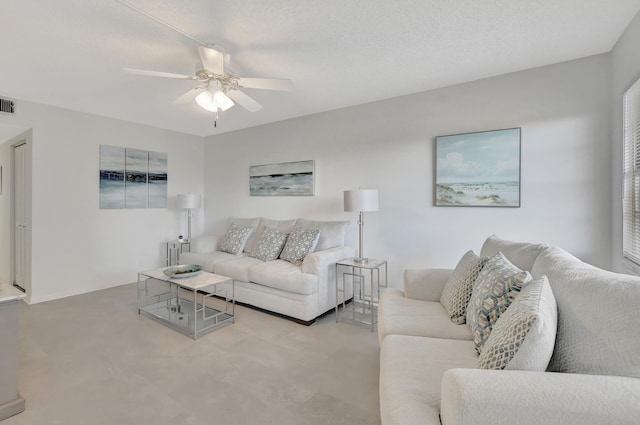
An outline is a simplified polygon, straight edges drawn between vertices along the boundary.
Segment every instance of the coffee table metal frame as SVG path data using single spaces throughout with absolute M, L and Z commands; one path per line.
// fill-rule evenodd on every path
M 234 280 L 228 277 L 202 271 L 195 276 L 183 278 L 171 278 L 163 273 L 164 268 L 147 271 L 138 272 L 137 291 L 138 313 L 161 323 L 196 340 L 200 336 L 229 323 L 234 323 L 235 317 Z M 214 300 L 225 305 L 218 309 L 205 305 L 208 299 L 212 305 Z M 230 284 L 230 289 L 225 285 L 219 285 L 226 282 Z

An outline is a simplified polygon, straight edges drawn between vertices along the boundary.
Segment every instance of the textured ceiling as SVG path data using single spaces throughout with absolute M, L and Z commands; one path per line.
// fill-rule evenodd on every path
M 116 0 L 21 0 L 0 2 L 0 22 L 4 33 L 0 40 L 0 95 L 7 96 L 204 136 L 441 87 L 610 51 L 635 14 L 640 10 L 640 0 L 325 0 L 321 1 L 299 0 L 126 0 L 203 41 L 223 46 L 231 56 L 229 66 L 238 76 L 291 78 L 297 88 L 292 92 L 245 90 L 265 107 L 260 111 L 251 113 L 238 106 L 222 113 L 216 129 L 213 125 L 213 115 L 194 104 L 174 105 L 170 102 L 197 84 L 192 81 L 125 75 L 122 68 L 138 68 L 191 75 L 198 60 L 197 43 L 124 6 Z

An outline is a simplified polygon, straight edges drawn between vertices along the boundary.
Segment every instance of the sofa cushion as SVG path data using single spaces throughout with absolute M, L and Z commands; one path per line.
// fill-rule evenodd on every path
M 554 247 L 540 254 L 532 270 L 533 275 L 547 274 L 558 308 L 558 327 L 554 352 L 548 369 L 552 371 L 574 373 L 625 376 L 640 378 L 640 322 L 638 314 L 640 303 L 640 277 L 610 272 L 585 263 L 560 248 Z
M 249 237 L 254 229 L 234 222 L 230 224 L 230 225 L 220 245 L 220 251 L 229 253 L 234 255 L 238 255 L 242 253 Z
M 531 280 L 531 275 L 527 272 L 521 270 L 508 261 L 503 254 L 499 252 L 488 260 L 477 278 L 467 310 L 467 323 L 471 331 L 478 355 L 480 354 L 493 326 L 500 316 L 514 300 L 525 283 Z
M 318 292 L 318 276 L 311 274 L 302 272 L 300 266 L 297 266 L 287 261 L 281 260 L 266 262 L 262 262 L 249 268 L 249 281 L 262 285 L 288 292 L 306 295 L 313 294 Z
M 180 264 L 196 264 L 201 266 L 203 270 L 212 273 L 215 271 L 216 265 L 220 262 L 236 258 L 237 256 L 224 252 L 219 251 L 215 251 L 210 253 L 191 253 L 187 252 L 180 254 Z
M 265 261 L 272 261 L 278 259 L 279 256 L 285 244 L 288 237 L 287 233 L 281 232 L 272 227 L 265 227 L 262 234 L 250 256 Z
M 464 324 L 466 321 L 466 309 L 473 290 L 473 286 L 480 271 L 486 262 L 487 258 L 481 259 L 471 250 L 463 255 L 452 274 L 449 278 L 443 290 L 440 301 L 455 324 Z
M 477 359 L 473 342 L 457 340 L 399 335 L 388 335 L 382 342 L 380 354 L 380 402 L 381 422 L 386 425 L 425 424 L 440 424 L 439 415 L 441 397 L 440 393 L 442 376 L 447 370 L 454 368 L 475 368 Z
M 522 270 L 531 271 L 533 265 L 537 257 L 544 249 L 549 247 L 545 244 L 539 244 L 520 242 L 513 242 L 508 240 L 502 239 L 495 235 L 490 235 L 481 247 L 480 257 L 491 257 L 500 252 L 513 264 Z
M 319 240 L 313 251 L 319 251 L 345 245 L 345 238 L 350 222 L 348 221 L 318 221 L 303 219 L 301 218 L 296 221 L 296 226 L 309 230 L 319 230 Z
M 226 276 L 238 281 L 242 281 L 249 282 L 249 270 L 251 266 L 262 263 L 262 260 L 261 260 L 247 256 L 234 256 L 233 258 L 225 261 L 221 261 L 216 264 L 214 268 L 216 274 Z
M 379 340 L 382 341 L 387 335 L 394 334 L 465 340 L 472 340 L 471 332 L 467 326 L 454 324 L 450 319 L 444 307 L 438 302 L 431 302 L 406 298 L 401 290 L 393 288 L 383 289 L 380 300 L 378 312 L 378 332 Z
M 257 230 L 261 222 L 261 217 L 253 218 L 249 218 L 229 217 L 227 229 L 231 226 L 232 223 L 236 223 L 253 229 L 253 232 L 249 236 L 245 245 L 243 251 L 248 253 L 253 250 L 257 241 Z
M 274 228 L 279 231 L 287 234 L 291 233 L 296 222 L 296 219 L 286 220 L 282 220 L 268 219 L 263 217 L 261 218 L 255 234 L 255 243 L 257 244 L 263 233 L 266 227 L 270 227 Z
M 301 228 L 296 225 L 288 238 L 280 256 L 280 258 L 296 265 L 300 265 L 307 254 L 312 252 L 318 241 L 320 230 L 306 230 Z
M 507 369 L 541 371 L 545 371 L 552 355 L 555 342 L 557 323 L 557 312 L 556 301 L 545 275 L 526 284 L 512 303 L 496 322 L 483 348 L 478 360 L 478 367 L 486 369 Z

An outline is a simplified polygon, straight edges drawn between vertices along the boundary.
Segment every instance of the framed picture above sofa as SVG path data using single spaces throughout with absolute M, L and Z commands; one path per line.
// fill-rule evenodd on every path
M 250 192 L 250 196 L 314 196 L 315 165 L 313 160 L 302 161 L 250 166 L 249 172 Z
M 505 129 L 435 137 L 435 147 L 434 206 L 496 207 L 520 207 L 521 128 Z

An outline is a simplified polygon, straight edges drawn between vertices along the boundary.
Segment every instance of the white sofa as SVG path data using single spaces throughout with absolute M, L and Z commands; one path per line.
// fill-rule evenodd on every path
M 304 219 L 290 220 L 274 220 L 263 218 L 243 218 L 229 217 L 229 225 L 237 223 L 254 229 L 240 255 L 234 255 L 218 250 L 224 235 L 216 236 L 205 236 L 191 239 L 191 253 L 183 253 L 180 257 L 181 264 L 197 264 L 202 266 L 203 270 L 233 278 L 235 283 L 234 297 L 237 302 L 249 305 L 292 318 L 298 322 L 307 325 L 312 324 L 317 317 L 334 308 L 336 304 L 335 279 L 335 262 L 355 256 L 355 249 L 352 244 L 353 238 L 353 227 L 350 221 L 316 221 Z M 285 233 L 290 233 L 295 225 L 307 229 L 320 229 L 319 238 L 313 251 L 305 256 L 300 266 L 281 259 L 270 261 L 263 261 L 250 255 L 258 242 L 266 227 L 271 227 Z M 352 297 L 352 293 L 346 293 L 347 300 Z
M 557 304 L 557 331 L 550 361 L 545 371 L 501 370 L 477 369 L 478 358 L 467 324 L 457 325 L 452 322 L 440 301 L 442 291 L 452 271 L 447 269 L 405 270 L 403 290 L 389 288 L 381 296 L 379 309 L 380 373 L 379 387 L 382 425 L 441 424 L 636 424 L 640 423 L 640 278 L 606 271 L 584 263 L 560 248 L 537 244 L 508 242 L 491 235 L 482 246 L 480 257 L 489 257 L 501 252 L 516 266 L 531 273 L 534 279 L 546 274 Z

